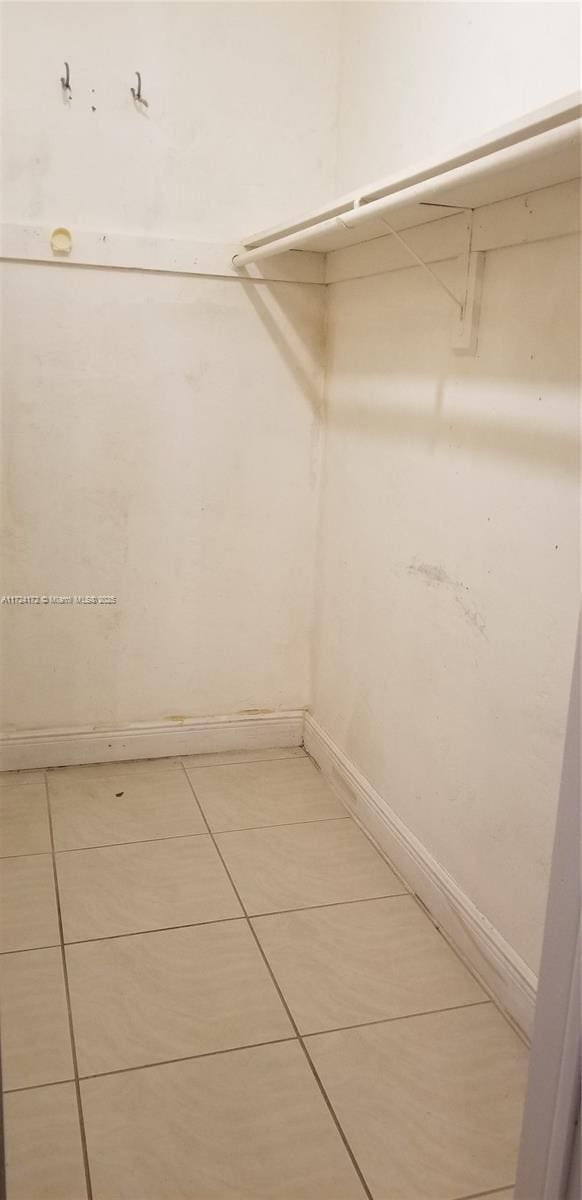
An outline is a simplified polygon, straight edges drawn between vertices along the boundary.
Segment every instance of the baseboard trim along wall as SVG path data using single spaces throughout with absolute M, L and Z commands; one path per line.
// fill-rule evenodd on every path
M 91 763 L 259 748 L 283 748 L 301 745 L 303 733 L 303 709 L 284 712 L 221 716 L 188 720 L 175 720 L 154 724 L 139 724 L 117 729 L 72 729 L 10 733 L 0 737 L 0 770 L 10 770 Z
M 422 844 L 310 714 L 306 712 L 304 728 L 305 747 L 360 825 L 427 909 L 432 919 L 489 993 L 528 1039 L 532 1036 L 537 979 L 531 970 Z

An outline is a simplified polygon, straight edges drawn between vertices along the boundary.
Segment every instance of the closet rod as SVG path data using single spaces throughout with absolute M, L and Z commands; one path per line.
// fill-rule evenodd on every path
M 386 185 L 384 195 L 379 187 L 361 194 L 339 215 L 338 203 L 299 224 L 295 223 L 266 234 L 257 235 L 246 243 L 247 247 L 233 257 L 233 264 L 238 269 L 267 257 L 294 249 L 309 249 L 312 243 L 335 233 L 356 230 L 362 225 L 389 212 L 394 213 L 411 206 L 427 204 L 440 205 L 453 213 L 545 186 L 544 173 L 546 166 L 561 149 L 568 145 L 579 130 L 579 119 L 582 109 L 579 103 L 562 112 L 563 118 L 558 125 L 535 135 L 530 133 L 511 144 L 504 140 L 503 148 L 486 153 L 479 149 L 474 151 L 475 157 L 449 170 L 450 160 L 419 181 L 402 186 L 392 183 Z M 454 190 L 463 187 L 465 193 L 469 185 L 490 184 L 495 194 L 495 178 L 510 180 L 510 186 L 501 187 L 502 195 L 470 203 L 466 196 L 455 197 Z M 532 179 L 528 187 L 521 182 L 512 190 L 511 175 L 517 168 L 529 166 L 531 161 Z M 419 224 L 417 211 L 409 224 Z M 325 251 L 326 246 L 314 247 Z

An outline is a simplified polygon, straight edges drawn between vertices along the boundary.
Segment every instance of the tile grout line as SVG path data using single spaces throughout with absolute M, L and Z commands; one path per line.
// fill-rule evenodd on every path
M 66 772 L 91 770 L 95 772 L 93 776 L 86 775 L 85 778 L 105 779 L 115 774 L 114 770 L 101 775 L 98 769 L 103 766 L 120 767 L 119 775 L 125 777 L 154 773 L 147 770 L 150 763 L 167 762 L 163 759 L 157 758 L 108 760 L 98 763 L 69 764 L 62 766 L 51 766 L 43 768 L 22 768 L 22 770 L 34 770 L 46 776 L 54 774 L 54 778 L 76 778 L 72 774 L 59 776 L 57 772 Z M 286 748 L 303 752 L 292 754 L 282 754 L 276 758 L 268 757 L 247 758 L 223 763 L 184 764 L 183 758 L 201 757 L 204 755 L 169 756 L 168 763 L 163 770 L 157 770 L 154 774 L 180 773 L 181 769 L 188 770 L 206 769 L 214 767 L 250 765 L 260 762 L 312 760 L 302 745 Z M 17 786 L 26 786 L 30 783 L 34 784 L 36 780 L 24 781 L 15 780 L 5 784 L 6 787 Z M 143 767 L 129 771 L 123 769 L 130 763 L 144 763 Z M 4 784 L 2 777 L 4 772 L 0 772 L 0 795 Z M 216 751 L 217 755 L 231 752 L 225 751 Z M 174 757 L 178 758 L 174 764 L 169 762 Z M 262 752 L 257 751 L 257 756 Z
M 142 937 L 187 929 L 205 928 L 214 925 L 237 922 L 244 920 L 243 913 L 235 916 L 195 922 L 173 926 L 160 927 L 144 930 L 137 930 L 116 934 L 109 934 L 98 937 L 79 939 L 64 943 L 68 947 L 99 944 L 98 943 L 134 937 Z
M 323 1037 L 329 1034 L 340 1033 L 357 1029 L 370 1027 L 406 1020 L 412 1020 L 427 1016 L 435 1016 L 441 1013 L 456 1012 L 470 1008 L 492 1004 L 492 1000 L 488 999 L 469 1002 L 457 1005 L 453 1005 L 442 1008 L 423 1010 L 419 1012 L 401 1014 L 396 1016 L 379 1018 L 368 1021 L 357 1022 L 352 1024 L 326 1029 L 315 1030 L 301 1034 L 302 1038 Z M 459 1200 L 466 1200 L 462 1196 Z
M 273 824 L 245 826 L 233 829 L 211 830 L 208 823 L 209 832 L 214 836 L 229 836 L 238 832 L 257 832 L 263 829 L 294 827 L 304 824 L 314 824 L 331 823 L 350 819 L 350 814 L 346 811 L 343 816 L 333 815 L 335 816 L 325 818 L 309 817 L 303 820 L 297 821 L 290 821 Z M 196 797 L 199 807 L 201 807 L 200 800 Z M 192 782 L 192 788 L 194 791 L 194 786 Z
M 5 1088 L 2 1093 L 4 1096 L 42 1089 L 49 1087 L 57 1087 L 69 1084 L 75 1082 L 74 1075 L 66 1079 L 53 1080 L 36 1084 L 22 1085 L 19 1087 Z
M 393 1017 L 386 1017 L 328 1029 L 315 1030 L 286 1037 L 270 1039 L 259 1042 L 233 1046 L 181 1056 L 167 1060 L 156 1060 L 140 1063 L 133 1066 L 102 1071 L 79 1075 L 80 1080 L 103 1078 L 124 1073 L 154 1068 L 175 1063 L 192 1061 L 238 1051 L 325 1036 L 329 1034 L 338 1033 L 427 1016 L 433 1016 L 443 1012 L 456 1012 L 462 1009 L 493 1004 L 487 999 L 441 1009 L 431 1009 L 416 1013 L 403 1014 Z M 74 1082 L 73 1078 L 62 1080 L 53 1080 L 12 1088 L 4 1088 L 4 1094 L 33 1090 L 48 1086 L 57 1086 L 62 1083 Z M 455 1200 L 474 1200 L 471 1196 L 455 1198 Z M 248 918 L 242 917 L 235 919 L 248 922 Z M 278 993 L 280 989 L 275 980 Z
M 338 816 L 337 814 L 332 817 L 323 818 L 310 817 L 300 820 L 248 826 L 237 827 L 229 829 L 215 830 L 214 832 L 218 834 L 229 834 L 239 832 L 246 832 L 269 828 L 284 828 L 304 824 L 325 823 L 333 821 L 349 819 L 349 813 L 344 816 Z
M 378 901 L 407 898 L 412 898 L 410 892 L 402 892 L 394 893 L 390 893 L 341 901 L 322 903 L 287 909 L 271 910 L 267 912 L 259 912 L 249 914 L 250 919 L 257 920 L 268 917 L 274 917 L 296 913 L 302 913 L 335 907 L 342 907 L 354 904 L 372 903 Z
M 80 1085 L 74 1029 L 65 948 L 62 915 L 54 842 L 48 783 L 45 774 L 45 787 L 51 846 L 52 863 L 60 941 L 60 945 L 71 1047 L 74 1074 L 74 1078 L 84 1170 L 87 1193 L 87 1200 L 92 1200 L 92 1189 Z
M 43 950 L 56 949 L 60 949 L 60 942 L 40 946 L 26 947 L 0 951 L 0 957 L 16 954 L 33 953 Z
M 167 835 L 145 838 L 138 838 L 125 841 L 109 843 L 99 843 L 83 846 L 55 848 L 55 854 L 75 853 L 105 848 L 111 848 L 122 845 L 138 845 L 146 843 L 180 839 L 190 837 L 203 837 L 208 836 L 206 829 L 202 831 L 194 831 L 173 835 Z M 266 828 L 281 828 L 303 824 L 323 823 L 340 820 L 350 820 L 349 813 L 344 816 L 336 816 L 325 818 L 308 818 L 298 821 L 281 822 L 274 824 L 237 827 L 233 829 L 215 830 L 219 834 L 253 831 Z M 40 850 L 7 855 L 0 855 L 0 861 L 3 861 L 27 857 L 37 857 L 51 853 L 46 850 Z
M 132 1066 L 85 1074 L 79 1076 L 80 1081 L 95 1079 L 106 1079 L 112 1076 L 161 1067 L 186 1062 L 194 1062 L 200 1059 L 204 1059 L 272 1045 L 276 1045 L 296 1041 L 296 1037 L 292 1032 L 289 1036 L 275 1039 L 242 1045 L 235 1045 L 215 1050 L 181 1056 L 166 1060 L 157 1060 L 137 1064 Z M 8 1088 L 4 1090 L 4 1094 L 34 1090 L 48 1086 L 57 1086 L 61 1083 L 74 1082 L 71 1078 L 70 1080 L 56 1080 L 49 1083 L 42 1083 L 22 1086 L 17 1088 Z
M 25 852 L 9 855 L 0 855 L 0 863 L 11 861 L 16 859 L 36 857 L 48 857 L 51 853 L 50 849 L 44 849 L 44 850 Z
M 155 1069 L 162 1066 L 186 1062 L 195 1062 L 199 1060 L 260 1048 L 273 1045 L 286 1044 L 297 1040 L 292 1032 L 289 1036 L 241 1045 L 234 1045 L 211 1051 L 206 1051 L 198 1054 L 181 1056 L 173 1059 L 141 1064 L 132 1067 L 122 1068 L 110 1071 L 93 1073 L 80 1077 L 84 1080 L 106 1078 L 111 1076 L 149 1069 Z
M 250 765 L 255 765 L 258 763 L 265 763 L 285 761 L 310 761 L 309 757 L 302 747 L 293 747 L 293 749 L 302 750 L 302 753 L 289 755 L 283 755 L 276 758 L 272 757 L 266 758 L 246 759 L 242 759 L 225 763 L 194 763 L 187 766 L 183 761 L 181 764 L 185 771 L 194 770 L 202 770 L 211 769 L 215 767 L 228 767 Z
M 247 914 L 245 909 L 242 914 L 230 917 L 184 923 L 175 926 L 161 927 L 155 927 L 143 930 L 133 930 L 125 933 L 115 934 L 109 934 L 98 937 L 79 939 L 65 943 L 65 945 L 76 945 L 152 933 L 169 931 L 173 929 L 190 928 L 246 919 L 257 920 L 268 917 L 275 917 L 297 913 L 305 913 L 322 909 L 357 904 L 371 903 L 378 901 L 407 898 L 412 899 L 409 893 L 393 893 L 374 897 L 365 897 L 359 900 L 354 900 L 333 902 L 292 909 L 276 910 L 265 913 L 255 913 Z M 4 953 L 17 953 L 21 951 L 5 951 Z M 29 949 L 42 949 L 42 946 Z
M 141 936 L 175 930 L 202 927 L 210 925 L 250 919 L 259 920 L 265 917 L 275 917 L 298 913 L 306 913 L 323 909 L 358 904 L 374 903 L 379 901 L 408 898 L 413 899 L 409 892 L 393 893 L 372 897 L 365 897 L 357 900 L 339 901 L 293 909 L 275 910 L 266 913 L 246 914 L 246 912 L 236 916 L 188 923 L 172 926 L 133 930 L 127 932 L 115 934 L 111 933 L 97 937 L 78 939 L 63 943 L 66 946 L 72 946 L 90 944 L 122 938 Z M 30 953 L 41 950 L 59 948 L 60 943 L 0 951 L 0 958 L 5 955 Z
M 473 1193 L 454 1198 L 454 1200 L 486 1200 L 487 1197 L 500 1195 L 499 1194 L 512 1189 L 515 1185 L 515 1179 L 513 1182 L 498 1188 L 477 1193 Z
M 244 905 L 242 899 L 219 847 L 206 819 L 203 807 L 196 794 L 193 784 L 184 767 L 184 772 L 191 788 L 194 799 L 199 807 L 218 855 L 247 921 L 248 927 L 285 1011 L 308 1066 L 317 1085 L 322 1098 L 332 1119 L 349 1158 L 364 1190 L 367 1200 L 373 1200 L 373 1196 L 323 1085 L 305 1046 L 302 1037 L 274 973 Z
M 119 842 L 94 844 L 87 846 L 55 848 L 55 855 L 86 852 L 104 848 L 113 848 L 117 846 L 138 845 L 154 842 L 180 839 L 190 837 L 202 837 L 207 836 L 204 830 L 199 832 L 189 833 L 159 837 L 143 838 Z M 38 857 L 51 851 L 37 851 L 30 854 L 24 853 L 13 855 L 0 856 L 0 862 L 27 857 Z

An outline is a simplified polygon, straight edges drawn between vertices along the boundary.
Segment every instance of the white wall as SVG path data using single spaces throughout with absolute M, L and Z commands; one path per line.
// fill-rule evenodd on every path
M 38 728 L 110 724 L 120 726 L 178 715 L 213 715 L 255 708 L 295 708 L 305 704 L 308 685 L 307 634 L 310 617 L 321 312 L 320 288 L 281 284 L 270 287 L 207 280 L 24 264 L 3 266 L 3 335 L 8 347 L 3 385 L 3 515 L 6 533 L 1 591 L 20 594 L 117 594 L 115 608 L 2 608 L 3 703 L 5 728 Z M 264 305 L 292 348 L 286 360 L 254 305 Z M 291 352 L 306 375 L 303 382 L 292 372 Z
M 575 236 L 488 252 L 477 358 L 457 357 L 451 350 L 451 307 L 417 267 L 329 287 L 327 430 L 323 475 L 316 626 L 314 636 L 314 715 L 321 725 L 531 968 L 538 964 L 574 646 L 578 599 L 579 246 Z M 363 4 L 345 9 L 338 177 L 344 189 L 448 147 L 476 127 L 487 128 L 573 88 L 575 47 L 573 5 Z M 453 262 L 438 267 L 458 287 Z
M 49 223 L 187 236 L 199 240 L 232 242 L 290 212 L 328 200 L 332 184 L 336 111 L 339 21 L 334 3 L 174 2 L 170 0 L 54 3 L 2 2 L 2 212 L 4 221 Z M 138 69 L 149 108 L 137 113 L 130 92 Z M 72 102 L 63 104 L 60 82 L 65 58 L 71 66 Z
M 432 159 L 439 160 L 458 145 L 580 88 L 580 11 L 578 3 L 496 2 L 431 0 L 367 3 L 342 4 L 341 83 L 338 134 L 337 191 L 350 191 L 383 176 Z
M 4 546 L 1 591 L 19 594 L 117 594 L 116 607 L 2 609 L 3 727 L 9 730 L 111 725 L 249 710 L 298 708 L 308 700 L 308 638 L 312 585 L 324 289 L 45 265 L 8 263 L 3 266 L 2 499 Z M 308 206 L 327 197 L 332 181 L 337 22 L 332 6 L 321 4 L 21 4 L 3 5 L 2 219 L 92 229 L 231 242 L 278 215 L 284 205 Z M 137 114 L 129 93 L 135 67 L 142 71 L 148 115 Z M 72 103 L 63 105 L 59 80 L 65 57 L 71 65 Z

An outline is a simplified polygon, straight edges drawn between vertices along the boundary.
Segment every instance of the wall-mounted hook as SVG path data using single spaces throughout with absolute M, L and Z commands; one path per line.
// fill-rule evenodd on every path
M 135 71 L 138 83 L 137 90 L 132 86 L 130 90 L 133 97 L 134 101 L 148 108 L 148 102 L 142 97 L 141 90 L 141 75 L 139 71 Z
M 60 81 L 65 97 L 70 99 L 72 97 L 72 93 L 70 85 L 70 70 L 68 62 L 65 62 L 65 75 L 60 77 Z

